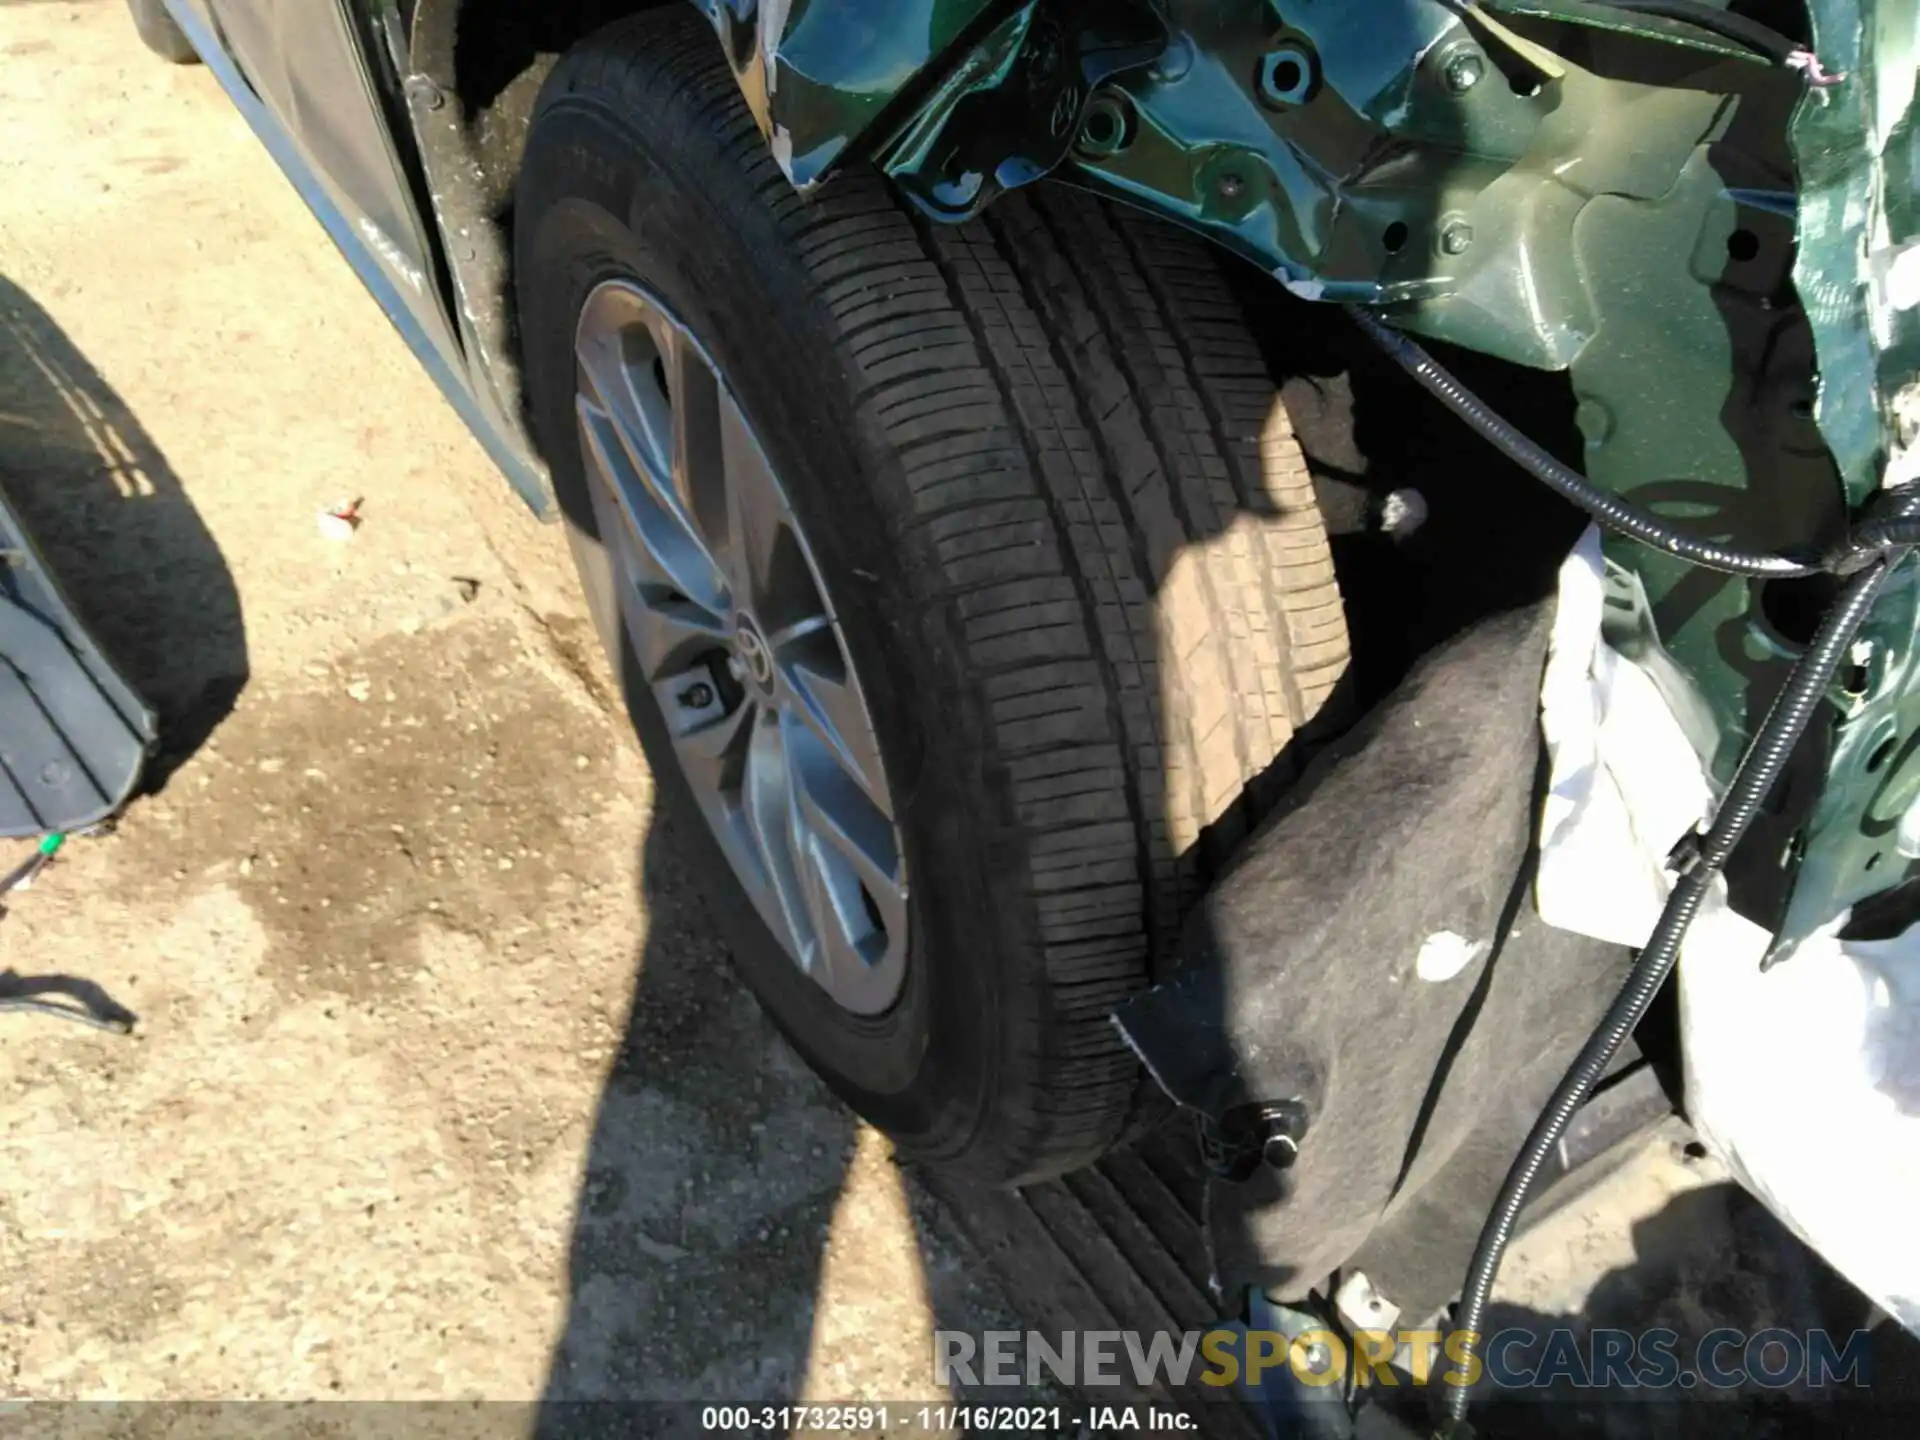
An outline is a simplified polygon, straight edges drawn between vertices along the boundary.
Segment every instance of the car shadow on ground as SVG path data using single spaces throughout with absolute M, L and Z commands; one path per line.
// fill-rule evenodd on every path
M 1582 1435 L 1625 1437 L 1653 1434 L 1737 1434 L 1771 1440 L 1810 1434 L 1907 1434 L 1920 1389 L 1920 1346 L 1787 1230 L 1756 1198 L 1728 1179 L 1680 1192 L 1632 1226 L 1632 1263 L 1599 1275 L 1576 1310 L 1560 1312 L 1495 1301 L 1487 1317 L 1489 1355 L 1504 1331 L 1510 1373 L 1522 1379 L 1535 1367 L 1555 1373 L 1536 1388 L 1511 1387 L 1491 1393 L 1475 1406 L 1475 1433 L 1490 1437 Z M 1603 1329 L 1633 1337 L 1636 1372 L 1663 1377 L 1646 1387 L 1599 1386 L 1607 1355 Z
M 651 820 L 642 858 L 641 903 L 648 925 L 634 1001 L 598 1106 L 569 1253 L 571 1284 L 566 1329 L 552 1361 L 541 1433 L 570 1433 L 574 1401 L 770 1402 L 796 1395 L 809 1351 L 814 1294 L 840 1183 L 855 1149 L 854 1121 L 786 1049 L 737 979 L 678 853 L 687 820 L 660 811 Z
M 217 545 L 159 447 L 109 384 L 39 304 L 16 284 L 0 276 L 0 486 L 31 533 L 81 618 L 129 682 L 158 713 L 161 735 L 142 782 L 148 794 L 157 791 L 230 713 L 249 676 L 245 627 L 235 583 Z
M 565 1329 L 554 1351 L 536 1430 L 542 1437 L 627 1433 L 657 1404 L 691 1426 L 706 1405 L 779 1405 L 801 1399 L 933 1400 L 929 1328 L 1008 1328 L 1017 1322 L 934 1198 L 910 1179 L 787 1045 L 736 974 L 687 857 L 690 826 L 702 823 L 662 808 L 651 816 L 641 856 L 640 905 L 647 927 L 626 1027 L 599 1100 L 568 1251 L 569 1291 Z M 874 1376 L 908 1377 L 901 1393 L 874 1393 Z

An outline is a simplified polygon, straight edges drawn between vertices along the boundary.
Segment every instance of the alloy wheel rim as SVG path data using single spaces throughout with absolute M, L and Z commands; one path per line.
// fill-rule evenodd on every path
M 791 960 L 845 1010 L 871 1016 L 892 1006 L 904 978 L 907 947 L 907 877 L 894 800 L 886 781 L 876 732 L 840 623 L 791 503 L 755 434 L 703 346 L 657 297 L 629 280 L 609 280 L 588 295 L 576 329 L 577 421 L 600 537 L 611 562 L 627 645 L 666 722 L 678 763 L 733 872 Z

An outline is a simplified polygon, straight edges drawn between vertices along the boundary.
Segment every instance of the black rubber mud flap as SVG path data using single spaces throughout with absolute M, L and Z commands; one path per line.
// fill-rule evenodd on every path
M 12 838 L 83 829 L 114 815 L 134 789 L 157 732 L 153 714 L 115 670 L 78 620 L 15 513 L 0 494 L 0 837 Z

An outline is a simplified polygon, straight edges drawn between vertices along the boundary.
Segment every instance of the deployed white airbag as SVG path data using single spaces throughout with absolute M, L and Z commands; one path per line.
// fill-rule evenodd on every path
M 1844 914 L 1763 973 L 1770 935 L 1730 910 L 1718 886 L 1690 930 L 1678 963 L 1687 1107 L 1701 1138 L 1788 1226 L 1908 1328 L 1920 1334 L 1920 1075 L 1920 926 L 1886 942 L 1839 941 Z M 1561 568 L 1557 616 L 1543 689 L 1542 724 L 1551 764 L 1535 898 L 1543 919 L 1561 928 L 1629 945 L 1645 943 L 1673 881 L 1663 862 L 1676 841 L 1709 812 L 1712 792 L 1700 761 L 1652 678 L 1601 638 L 1605 576 L 1597 532 L 1590 530 Z

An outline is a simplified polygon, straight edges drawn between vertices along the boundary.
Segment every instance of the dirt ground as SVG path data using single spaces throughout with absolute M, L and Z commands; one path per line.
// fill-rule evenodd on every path
M 205 71 L 155 62 L 139 45 L 118 2 L 0 6 L 0 447 L 11 493 L 103 638 L 170 721 L 167 783 L 106 838 L 78 842 L 0 924 L 4 967 L 90 979 L 140 1019 L 131 1039 L 10 1017 L 0 1049 L 0 1389 L 41 1396 L 530 1397 L 555 1393 L 928 1395 L 931 1303 L 977 1328 L 1001 1315 L 925 1218 L 917 1227 L 890 1161 L 788 1053 L 737 984 L 655 821 L 649 777 L 610 699 L 558 529 L 535 522 L 473 442 Z M 366 522 L 350 544 L 322 538 L 317 511 L 360 497 Z
M 140 49 L 118 0 L 10 0 L 0 23 L 0 471 L 85 612 L 169 721 L 160 792 L 135 804 L 113 835 L 78 841 L 0 923 L 0 969 L 89 981 L 140 1018 L 128 1039 L 22 1016 L 0 1019 L 0 1392 L 36 1397 L 909 1397 L 932 1395 L 929 1329 L 1013 1327 L 1008 1305 L 945 1221 L 786 1050 L 729 973 L 609 692 L 558 532 L 531 518 L 471 440 L 203 69 L 162 65 Z M 1724 1254 L 1737 1199 L 1665 1143 L 1530 1247 L 1509 1294 L 1542 1311 L 1574 1308 L 1634 1261 L 1639 1228 L 1679 1194 L 1709 1194 L 1668 1260 L 1697 1268 Z M 366 522 L 350 543 L 323 538 L 316 512 L 357 497 Z

